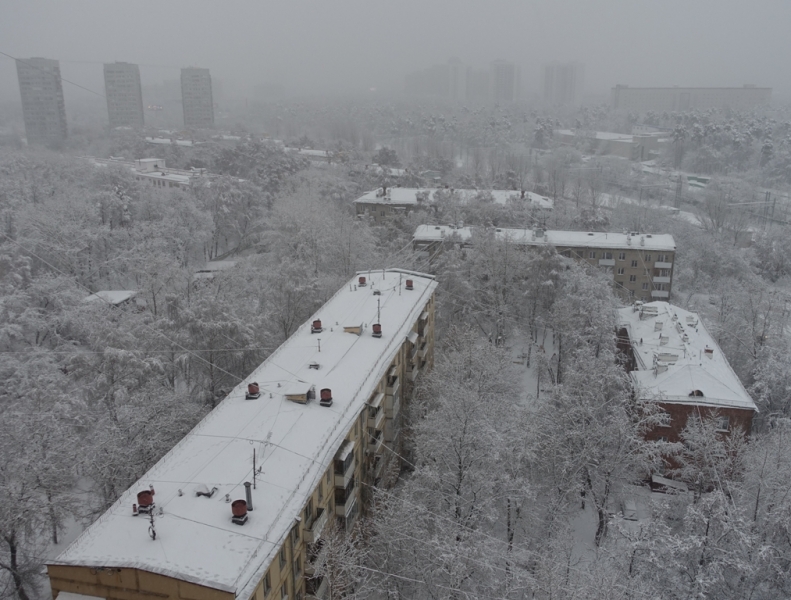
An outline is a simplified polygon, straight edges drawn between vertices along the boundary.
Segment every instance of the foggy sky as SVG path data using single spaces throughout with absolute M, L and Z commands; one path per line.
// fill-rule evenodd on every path
M 528 95 L 539 91 L 541 65 L 553 60 L 585 62 L 585 91 L 605 94 L 616 82 L 635 86 L 668 85 L 737 86 L 747 83 L 775 87 L 775 98 L 791 95 L 791 84 L 786 63 L 791 53 L 791 2 L 787 0 L 399 0 L 139 0 L 135 2 L 100 0 L 70 0 L 53 3 L 39 0 L 0 0 L 0 51 L 22 58 L 37 56 L 61 60 L 62 76 L 103 93 L 102 62 L 122 61 L 140 63 L 144 84 L 179 77 L 178 66 L 207 66 L 228 95 L 245 95 L 257 83 L 276 82 L 297 93 L 359 93 L 374 87 L 381 93 L 402 90 L 405 73 L 456 57 L 481 68 L 499 57 L 522 66 L 523 86 Z M 0 56 L 0 101 L 19 101 L 14 61 Z

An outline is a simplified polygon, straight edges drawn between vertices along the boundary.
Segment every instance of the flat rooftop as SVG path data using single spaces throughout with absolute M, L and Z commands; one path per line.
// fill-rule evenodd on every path
M 431 204 L 435 201 L 436 191 L 447 192 L 453 191 L 462 204 L 470 201 L 477 195 L 481 193 L 490 193 L 496 204 L 505 205 L 510 198 L 516 201 L 523 199 L 540 208 L 552 209 L 554 204 L 552 199 L 530 192 L 524 191 L 524 198 L 521 197 L 522 192 L 517 190 L 485 190 L 437 188 L 412 188 L 390 187 L 384 192 L 381 188 L 367 192 L 355 201 L 355 203 L 364 203 L 387 204 L 402 206 L 417 205 L 423 202 Z M 425 197 L 425 200 L 419 200 L 418 197 Z
M 637 369 L 630 374 L 641 398 L 664 402 L 724 408 L 758 409 L 719 347 L 704 326 L 698 315 L 668 303 L 657 301 L 619 310 L 619 325 L 626 328 L 637 363 Z M 695 390 L 702 392 L 702 396 L 690 395 Z
M 356 277 L 338 291 L 323 307 L 242 382 L 223 401 L 120 498 L 51 564 L 138 568 L 236 594 L 243 598 L 250 597 L 318 482 L 328 468 L 345 437 L 422 312 L 437 285 L 432 276 L 395 270 L 365 272 L 369 286 L 355 289 Z M 253 508 L 245 525 L 232 524 L 230 500 L 245 499 L 244 482 L 253 480 L 253 449 L 260 467 L 256 489 L 252 491 Z M 156 510 L 163 508 L 163 515 L 155 516 L 156 542 L 148 536 L 149 516 L 132 516 L 137 493 L 154 485 Z M 334 402 L 330 408 L 321 407 L 316 398 L 303 405 L 285 399 L 285 393 L 304 393 L 312 386 L 331 389 Z M 377 317 L 377 300 L 381 301 L 382 338 L 376 339 L 370 334 Z M 262 394 L 258 400 L 244 400 L 249 382 L 259 382 Z M 212 498 L 195 496 L 197 487 L 218 488 Z M 310 334 L 312 319 L 321 318 L 324 329 L 320 334 Z M 344 332 L 344 326 L 361 326 L 365 328 L 361 336 Z M 413 292 L 402 287 L 407 276 L 415 283 Z
M 639 249 L 657 251 L 676 251 L 675 239 L 669 234 L 656 234 L 597 232 L 549 230 L 520 229 L 496 228 L 494 232 L 497 238 L 524 245 L 551 245 L 557 247 L 595 248 L 614 249 Z M 428 242 L 439 241 L 455 235 L 461 241 L 469 241 L 472 237 L 474 228 L 433 225 L 420 225 L 416 230 L 412 240 Z

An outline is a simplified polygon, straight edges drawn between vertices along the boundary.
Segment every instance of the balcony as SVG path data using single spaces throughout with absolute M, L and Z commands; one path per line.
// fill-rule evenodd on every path
M 369 428 L 378 429 L 376 430 L 382 429 L 382 425 L 384 421 L 385 417 L 385 412 L 382 408 L 378 408 L 375 413 L 375 416 L 371 416 L 369 410 L 369 415 L 367 421 L 367 425 Z
M 668 277 L 660 276 L 656 276 L 652 278 L 653 283 L 670 283 L 672 278 Z
M 654 267 L 654 268 L 661 269 L 671 269 L 672 267 L 672 263 L 668 262 L 655 262 Z
M 335 512 L 336 516 L 341 517 L 345 517 L 351 512 L 354 507 L 356 503 L 356 494 L 352 491 L 346 498 L 345 502 L 339 503 L 336 499 Z
M 328 590 L 327 578 L 325 576 L 318 585 L 318 587 L 309 586 L 306 592 L 306 599 L 324 600 L 326 599 Z
M 388 397 L 385 402 L 385 415 L 388 419 L 392 419 L 396 417 L 400 409 L 400 396 L 395 396 L 393 397 Z
M 387 396 L 393 396 L 397 394 L 400 387 L 400 378 L 394 376 L 392 384 L 389 383 L 387 389 L 386 387 L 386 392 Z
M 355 461 L 353 457 L 350 464 L 346 470 L 343 474 L 336 472 L 334 478 L 334 484 L 336 488 L 345 488 L 353 477 L 355 472 Z
M 417 377 L 419 373 L 419 369 L 417 365 L 414 365 L 412 369 L 409 373 L 408 376 L 409 380 L 414 382 Z
M 382 430 L 376 430 L 374 434 L 369 436 L 369 449 L 374 451 L 376 453 L 382 453 L 384 435 Z
M 320 539 L 324 529 L 327 524 L 328 520 L 329 511 L 321 509 L 318 515 L 314 520 L 311 526 L 305 530 L 304 535 L 305 542 L 310 543 L 314 543 Z M 306 573 L 307 571 L 307 563 L 306 565 Z
M 652 290 L 651 294 L 652 298 L 667 298 L 669 297 L 669 293 L 668 291 L 660 290 Z
M 615 265 L 615 260 L 613 259 L 599 259 L 599 263 L 598 261 L 599 266 L 612 267 L 616 266 Z
M 418 352 L 418 356 L 422 359 L 426 359 L 425 358 L 428 353 L 429 347 L 428 343 L 424 342 L 423 346 L 422 346 Z

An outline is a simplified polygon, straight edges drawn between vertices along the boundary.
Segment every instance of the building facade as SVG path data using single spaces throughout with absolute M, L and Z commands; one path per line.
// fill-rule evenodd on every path
M 211 75 L 208 68 L 183 68 L 181 72 L 181 87 L 184 125 L 186 129 L 209 129 L 214 127 L 214 110 Z
M 144 128 L 144 114 L 140 74 L 138 65 L 124 62 L 104 63 L 104 75 L 106 95 L 108 110 L 109 125 L 111 129 L 124 126 L 139 129 Z
M 662 442 L 681 442 L 684 428 L 691 417 L 716 418 L 718 429 L 724 436 L 736 430 L 749 435 L 756 406 L 714 339 L 706 330 L 698 315 L 666 302 L 637 303 L 619 311 L 618 347 L 625 357 L 625 365 L 630 374 L 636 394 L 641 399 L 657 403 L 661 410 L 661 423 L 646 433 L 646 440 Z
M 676 246 L 673 237 L 668 234 L 615 233 L 565 231 L 534 229 L 514 229 L 498 228 L 493 230 L 493 235 L 501 241 L 524 247 L 538 247 L 553 246 L 560 255 L 583 261 L 592 266 L 603 269 L 612 276 L 615 291 L 622 299 L 649 301 L 670 298 L 672 286 L 673 266 Z M 447 243 L 474 247 L 475 235 L 473 228 L 430 225 L 422 225 L 417 228 L 413 237 L 413 247 L 430 257 L 441 250 Z M 487 231 L 480 231 L 479 235 L 485 235 Z
M 65 107 L 59 63 L 55 60 L 42 58 L 16 59 L 17 70 L 27 142 L 31 145 L 46 145 L 52 147 L 60 147 L 67 139 L 67 129 Z
M 520 69 L 512 63 L 504 60 L 497 60 L 492 62 L 490 66 L 491 80 L 491 94 L 492 100 L 496 103 L 513 103 L 518 99 L 521 85 L 521 76 Z
M 318 311 L 56 559 L 47 565 L 54 600 L 62 593 L 118 600 L 148 600 L 152 597 L 197 600 L 249 600 L 326 598 L 328 582 L 317 575 L 322 545 L 333 530 L 349 530 L 367 509 L 374 488 L 392 484 L 399 470 L 402 407 L 409 402 L 416 377 L 433 366 L 435 282 L 432 276 L 400 270 L 359 273 Z
M 505 205 L 509 202 L 524 203 L 539 210 L 548 211 L 552 210 L 554 203 L 550 198 L 522 190 L 484 190 L 437 188 L 414 188 L 388 187 L 370 191 L 354 201 L 357 218 L 367 218 L 379 226 L 391 218 L 417 210 L 431 211 L 439 203 L 449 203 L 461 206 L 467 203 L 474 202 L 477 197 L 482 196 L 496 204 Z
M 611 90 L 611 104 L 613 108 L 639 112 L 653 111 L 658 112 L 686 111 L 694 109 L 717 108 L 729 108 L 737 110 L 749 110 L 758 106 L 770 104 L 773 88 L 765 88 L 748 85 L 741 87 L 708 88 L 686 87 L 668 87 L 636 88 L 623 85 L 618 85 Z
M 584 64 L 576 62 L 569 63 L 551 63 L 544 66 L 543 77 L 543 96 L 545 103 L 552 105 L 570 105 L 579 104 L 582 98 L 584 81 Z

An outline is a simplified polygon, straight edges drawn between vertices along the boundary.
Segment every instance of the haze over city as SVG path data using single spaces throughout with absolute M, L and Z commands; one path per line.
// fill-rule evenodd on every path
M 177 78 L 179 66 L 207 66 L 229 95 L 249 95 L 256 84 L 277 83 L 291 94 L 358 94 L 375 88 L 382 93 L 401 93 L 405 73 L 456 56 L 466 63 L 484 65 L 500 57 L 521 66 L 524 91 L 527 97 L 540 91 L 541 66 L 548 61 L 585 60 L 587 92 L 604 96 L 617 83 L 639 86 L 739 86 L 746 83 L 772 87 L 780 98 L 791 93 L 791 83 L 783 74 L 783 61 L 791 52 L 786 26 L 791 20 L 791 5 L 783 0 L 764 0 L 749 4 L 738 0 L 668 1 L 661 4 L 620 0 L 593 3 L 568 0 L 552 2 L 524 2 L 513 0 L 402 1 L 381 3 L 353 0 L 336 3 L 314 2 L 187 1 L 122 3 L 79 0 L 61 3 L 3 1 L 0 35 L 4 52 L 16 57 L 37 56 L 60 59 L 63 76 L 87 87 L 101 89 L 101 62 L 125 61 L 140 64 L 144 84 Z M 7 101 L 16 98 L 14 64 L 5 56 L 0 61 L 0 99 Z M 83 93 L 67 86 L 69 96 Z
M 789 0 L 419 1 L 204 0 L 0 2 L 0 600 L 709 600 L 787 600 L 791 595 L 791 93 Z

